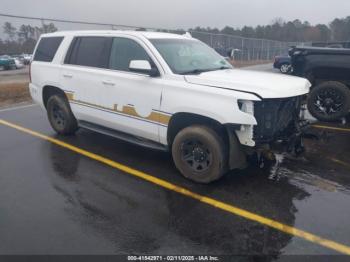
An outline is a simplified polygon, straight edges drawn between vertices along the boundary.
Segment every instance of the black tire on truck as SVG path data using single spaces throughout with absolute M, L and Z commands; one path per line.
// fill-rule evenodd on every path
M 47 104 L 47 112 L 49 121 L 52 127 L 58 134 L 65 135 L 69 135 L 73 134 L 77 131 L 78 127 L 77 121 L 74 116 L 70 108 L 67 98 L 63 95 L 59 94 L 56 94 L 49 97 Z
M 184 177 L 199 183 L 209 183 L 219 179 L 223 176 L 227 169 L 227 151 L 221 137 L 210 127 L 199 125 L 194 125 L 183 129 L 177 134 L 172 145 L 172 154 L 175 165 Z
M 350 107 L 350 91 L 348 87 L 344 84 L 340 82 L 332 81 L 328 81 L 319 84 L 312 89 L 309 95 L 307 103 L 309 110 L 312 116 L 321 121 L 330 122 L 336 121 L 344 117 L 349 113 Z

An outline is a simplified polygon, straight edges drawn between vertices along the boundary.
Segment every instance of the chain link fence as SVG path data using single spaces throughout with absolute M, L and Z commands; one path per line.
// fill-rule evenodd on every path
M 268 61 L 273 60 L 275 56 L 280 55 L 287 55 L 288 51 L 291 46 L 301 45 L 304 43 L 274 41 L 272 40 L 263 39 L 247 38 L 236 36 L 221 34 L 214 34 L 202 32 L 191 32 L 192 36 L 204 42 L 215 49 L 219 53 L 224 56 L 233 58 L 234 60 L 243 61 L 259 61 L 257 60 Z
M 246 38 L 238 36 L 223 34 L 217 34 L 205 32 L 189 31 L 193 37 L 202 41 L 213 48 L 224 57 L 229 57 L 233 60 L 238 61 L 272 61 L 276 55 L 287 55 L 288 50 L 291 46 L 302 45 L 304 43 L 274 41 L 265 39 Z M 186 31 L 180 30 L 172 30 L 153 28 L 149 28 L 137 26 L 120 25 L 101 23 L 74 21 L 55 19 L 28 17 L 0 14 L 0 23 L 6 21 L 13 23 L 18 29 L 22 24 L 26 25 L 30 25 L 34 28 L 38 28 L 40 27 L 45 29 L 45 25 L 52 23 L 60 30 L 134 30 L 157 31 L 182 34 Z M 35 34 L 34 38 L 38 39 L 38 34 Z

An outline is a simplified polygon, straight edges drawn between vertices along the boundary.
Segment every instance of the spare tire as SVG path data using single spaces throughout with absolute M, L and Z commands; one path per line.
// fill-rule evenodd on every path
M 332 81 L 328 81 L 320 84 L 314 87 L 311 91 L 309 95 L 307 103 L 309 112 L 317 119 L 321 121 L 330 122 L 336 121 L 345 116 L 349 113 L 350 107 L 350 91 L 348 87 L 344 84 L 340 82 Z

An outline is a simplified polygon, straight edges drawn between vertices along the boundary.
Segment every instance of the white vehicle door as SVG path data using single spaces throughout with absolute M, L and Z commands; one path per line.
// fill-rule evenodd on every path
M 101 110 L 104 106 L 103 99 L 103 89 L 104 87 L 102 81 L 107 70 L 109 59 L 112 38 L 108 37 L 89 37 L 84 36 L 82 37 L 75 37 L 68 52 L 61 70 L 61 86 L 65 91 L 70 103 L 73 112 L 77 119 L 103 125 Z
M 114 112 L 102 112 L 103 120 L 108 127 L 122 131 L 126 133 L 159 142 L 159 126 L 167 126 L 170 116 L 164 112 L 159 111 L 160 107 L 163 84 L 162 76 L 152 77 L 147 74 L 133 72 L 129 70 L 130 61 L 137 60 L 148 60 L 153 67 L 157 67 L 155 60 L 142 41 L 134 38 L 122 37 L 115 37 L 112 42 L 110 59 L 109 64 L 109 72 L 104 75 L 102 80 L 103 86 L 101 93 L 103 96 L 103 107 L 108 108 L 112 108 Z

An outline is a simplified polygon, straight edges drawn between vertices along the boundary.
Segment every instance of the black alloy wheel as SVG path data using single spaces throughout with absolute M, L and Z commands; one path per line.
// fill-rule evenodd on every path
M 210 127 L 203 125 L 193 125 L 188 127 L 187 127 L 178 132 L 172 144 L 172 154 L 175 165 L 184 177 L 199 183 L 210 183 L 222 177 L 227 170 L 228 160 L 227 146 L 224 144 L 223 135 L 219 133 Z
M 320 84 L 312 89 L 309 96 L 308 101 L 308 108 L 311 114 L 318 120 L 327 122 L 336 121 L 345 116 L 349 113 L 350 105 L 350 91 L 348 87 L 341 83 L 332 81 L 328 81 Z
M 182 156 L 182 160 L 195 172 L 202 172 L 208 170 L 208 169 L 212 163 L 212 154 L 208 148 L 209 147 L 205 146 L 200 140 L 193 138 L 189 139 L 182 143 L 181 148 Z

